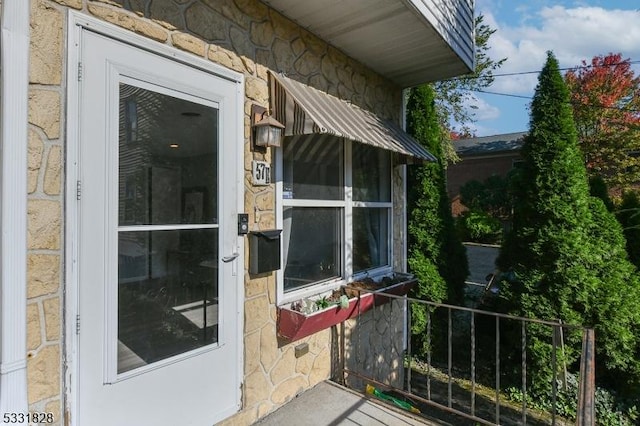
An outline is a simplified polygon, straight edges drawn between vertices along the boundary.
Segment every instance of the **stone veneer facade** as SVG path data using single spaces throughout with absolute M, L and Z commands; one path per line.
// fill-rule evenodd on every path
M 404 302 L 397 299 L 376 308 L 360 316 L 345 322 L 344 333 L 344 365 L 348 370 L 398 388 L 404 388 L 404 370 L 403 365 L 405 334 L 405 317 Z M 352 389 L 364 390 L 365 382 L 359 376 L 346 374 L 343 382 Z M 344 377 L 338 376 L 338 382 Z
M 370 110 L 383 117 L 398 120 L 401 102 L 401 90 L 381 77 L 256 0 L 31 0 L 31 21 L 28 171 L 28 399 L 31 411 L 53 412 L 58 426 L 70 421 L 62 416 L 65 411 L 64 304 L 64 178 L 66 78 L 66 53 L 67 9 L 73 9 L 245 74 L 245 211 L 249 213 L 251 228 L 257 230 L 275 227 L 274 187 L 253 187 L 249 180 L 252 159 L 271 161 L 271 153 L 252 153 L 249 148 L 250 121 L 249 112 L 253 102 L 267 107 L 269 99 L 267 70 L 274 70 Z M 333 350 L 331 330 L 326 330 L 305 339 L 309 346 L 309 354 L 295 358 L 294 346 L 300 343 L 280 345 L 276 338 L 276 290 L 275 273 L 256 277 L 248 275 L 248 252 L 245 265 L 244 374 L 242 411 L 223 423 L 242 425 L 251 424 L 304 390 L 330 377 Z M 403 211 L 401 207 L 394 212 L 394 245 L 396 268 L 402 269 Z M 396 206 L 403 206 L 401 168 L 396 168 L 394 183 Z M 386 308 L 401 312 L 395 303 Z M 401 354 L 401 348 L 394 347 L 395 354 Z M 376 361 L 367 355 L 367 364 Z M 372 322 L 374 327 L 386 327 Z

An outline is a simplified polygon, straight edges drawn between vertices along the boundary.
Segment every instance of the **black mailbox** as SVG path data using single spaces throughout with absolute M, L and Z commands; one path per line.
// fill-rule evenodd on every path
M 272 271 L 280 269 L 280 235 L 283 230 L 267 230 L 263 231 L 257 231 L 249 233 L 250 253 L 250 261 L 249 270 L 250 274 L 258 274 Z

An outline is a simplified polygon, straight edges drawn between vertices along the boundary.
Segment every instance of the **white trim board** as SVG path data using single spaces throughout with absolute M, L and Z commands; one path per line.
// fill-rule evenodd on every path
M 1 60 L 2 67 L 1 86 L 1 133 L 0 224 L 1 228 L 0 303 L 0 413 L 28 413 L 26 361 L 26 277 L 27 195 L 28 95 L 29 44 L 30 23 L 29 18 L 30 2 L 22 0 L 3 0 L 1 14 Z

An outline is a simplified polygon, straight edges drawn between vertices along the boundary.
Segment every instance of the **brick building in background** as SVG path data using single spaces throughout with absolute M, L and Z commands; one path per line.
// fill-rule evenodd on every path
M 454 217 L 458 216 L 466 210 L 460 199 L 460 188 L 467 183 L 474 180 L 481 182 L 494 175 L 505 176 L 513 169 L 520 160 L 520 152 L 526 132 L 520 132 L 482 137 L 463 139 L 453 141 L 454 148 L 460 158 L 459 162 L 449 165 L 447 172 L 447 189 Z

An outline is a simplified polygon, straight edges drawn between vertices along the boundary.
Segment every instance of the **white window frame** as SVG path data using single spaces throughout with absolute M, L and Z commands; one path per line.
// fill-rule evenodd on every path
M 318 282 L 302 288 L 284 292 L 284 259 L 281 255 L 281 268 L 276 273 L 276 288 L 277 304 L 281 305 L 295 301 L 302 298 L 320 294 L 330 291 L 350 282 L 367 277 L 381 276 L 392 272 L 394 263 L 393 252 L 393 238 L 394 234 L 393 223 L 394 210 L 393 205 L 394 195 L 393 172 L 393 156 L 389 154 L 389 180 L 390 202 L 353 201 L 352 166 L 353 144 L 358 143 L 347 139 L 340 139 L 344 145 L 344 200 L 314 200 L 283 198 L 283 183 L 284 177 L 283 168 L 284 156 L 282 146 L 275 151 L 276 225 L 278 229 L 283 229 L 283 208 L 288 207 L 335 207 L 343 209 L 341 236 L 341 276 L 336 278 Z M 354 207 L 373 208 L 387 208 L 389 213 L 387 218 L 388 224 L 387 265 L 353 273 L 353 228 L 352 213 Z M 283 241 L 281 241 L 281 253 L 283 253 Z M 375 149 L 383 148 L 371 147 Z

